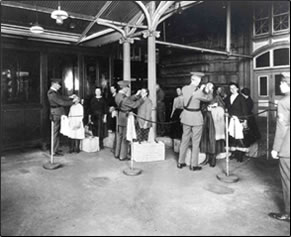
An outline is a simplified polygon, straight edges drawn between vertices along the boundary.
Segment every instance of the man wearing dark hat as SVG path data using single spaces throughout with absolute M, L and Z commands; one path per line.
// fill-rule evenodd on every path
M 198 165 L 199 147 L 202 134 L 203 122 L 203 117 L 200 109 L 200 105 L 201 101 L 210 102 L 213 98 L 212 93 L 214 89 L 207 84 L 205 90 L 205 91 L 210 93 L 206 94 L 198 87 L 204 74 L 199 72 L 192 72 L 191 75 L 191 84 L 182 88 L 184 103 L 184 109 L 181 115 L 181 122 L 183 125 L 183 133 L 180 147 L 179 158 L 177 166 L 180 169 L 186 166 L 185 161 L 186 154 L 191 138 L 192 142 L 192 154 L 190 164 L 190 170 L 194 171 L 202 169 Z
M 58 150 L 59 146 L 60 122 L 61 116 L 66 114 L 65 111 L 64 107 L 73 105 L 73 102 L 67 97 L 60 95 L 59 90 L 61 88 L 60 79 L 52 79 L 51 82 L 51 86 L 47 94 L 49 103 L 50 105 L 50 118 L 54 123 L 53 141 L 54 141 L 53 147 L 54 155 L 57 156 L 62 156 L 63 154 Z
M 281 92 L 285 95 L 278 103 L 277 119 L 277 123 L 275 137 L 273 147 L 271 154 L 274 159 L 279 159 L 281 179 L 282 183 L 283 190 L 283 194 L 285 210 L 281 213 L 270 213 L 269 216 L 278 220 L 290 222 L 290 73 L 282 73 L 282 78 L 280 86 Z
M 128 81 L 121 81 L 117 83 L 121 88 L 115 97 L 115 101 L 117 105 L 118 111 L 118 117 L 117 121 L 118 125 L 117 132 L 117 138 L 115 150 L 115 158 L 117 158 L 120 160 L 128 160 L 128 142 L 126 138 L 127 114 L 134 109 L 139 107 L 144 101 L 146 94 L 142 93 L 140 98 L 140 91 L 138 91 L 136 95 L 132 96 L 129 96 L 130 92 L 130 82 Z

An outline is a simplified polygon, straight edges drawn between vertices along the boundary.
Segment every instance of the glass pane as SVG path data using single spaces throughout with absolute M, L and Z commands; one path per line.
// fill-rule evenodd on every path
M 288 14 L 284 14 L 286 15 L 282 15 L 276 16 L 274 18 L 274 25 L 273 27 L 275 31 L 285 30 L 289 28 L 289 19 Z
M 2 75 L 1 79 L 2 87 L 2 100 L 3 104 L 15 104 L 40 103 L 40 54 L 37 52 L 33 52 L 17 50 L 7 49 L 3 49 L 2 64 Z
M 62 93 L 63 95 L 67 95 L 78 94 L 79 86 L 79 82 L 77 70 L 77 56 L 73 55 L 55 54 L 50 54 L 48 58 L 48 69 L 49 87 L 50 85 L 50 81 L 52 78 L 59 79 L 61 79 L 60 80 L 62 84 Z
M 289 49 L 287 48 L 282 48 L 284 49 L 280 49 L 274 50 L 274 66 L 289 65 Z
M 257 20 L 255 24 L 255 31 L 256 35 L 267 33 L 269 32 L 269 26 L 268 19 L 266 20 Z
M 269 5 L 267 4 L 263 4 L 265 5 L 258 3 L 256 7 L 255 8 L 255 18 L 256 20 L 261 19 L 268 18 L 269 16 Z
M 291 3 L 284 1 L 286 2 L 281 1 L 280 2 L 274 3 L 273 8 L 273 14 L 275 15 L 287 13 L 289 12 L 290 4 Z
M 256 66 L 257 68 L 264 67 L 269 67 L 270 65 L 270 52 L 268 52 L 256 58 Z
M 276 74 L 278 75 L 275 75 L 275 95 L 277 96 L 284 95 L 281 93 L 280 86 L 282 76 L 280 74 Z
M 268 94 L 268 78 L 266 77 L 260 77 L 259 80 L 259 95 L 262 96 L 267 96 Z

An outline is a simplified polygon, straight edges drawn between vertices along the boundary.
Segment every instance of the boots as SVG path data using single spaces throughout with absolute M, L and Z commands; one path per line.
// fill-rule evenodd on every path
M 237 156 L 236 154 L 237 160 L 239 162 L 243 162 L 244 152 L 238 151 L 237 152 Z
M 74 139 L 70 139 L 69 142 L 69 153 L 73 153 L 74 151 L 74 144 L 75 146 L 74 142 L 75 144 Z
M 206 158 L 200 165 L 204 166 L 208 164 L 209 160 L 209 154 L 206 154 Z
M 209 163 L 210 167 L 215 167 L 216 165 L 216 155 L 215 154 L 211 154 L 210 157 Z

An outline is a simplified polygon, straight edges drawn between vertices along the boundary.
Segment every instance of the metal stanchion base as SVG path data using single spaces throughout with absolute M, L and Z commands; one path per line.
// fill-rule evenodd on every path
M 239 178 L 238 177 L 234 175 L 230 175 L 228 176 L 224 173 L 220 173 L 222 174 L 219 174 L 216 176 L 218 180 L 219 180 L 226 183 L 233 183 L 238 182 Z
M 49 162 L 43 165 L 44 170 L 45 169 L 50 170 L 54 170 L 62 167 L 62 164 L 58 163 L 53 163 Z
M 128 176 L 137 176 L 141 174 L 142 172 L 142 170 L 137 168 L 125 168 L 127 169 L 123 170 L 123 173 Z

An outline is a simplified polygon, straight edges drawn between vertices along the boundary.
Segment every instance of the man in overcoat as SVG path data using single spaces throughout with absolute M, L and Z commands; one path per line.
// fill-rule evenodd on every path
M 121 81 L 117 83 L 121 88 L 115 97 L 115 101 L 117 105 L 118 114 L 117 125 L 118 123 L 117 130 L 117 137 L 115 151 L 115 158 L 116 158 L 122 161 L 124 160 L 128 160 L 129 159 L 128 154 L 128 142 L 126 139 L 126 133 L 127 121 L 128 113 L 137 108 L 144 102 L 144 97 L 145 99 L 146 94 L 141 94 L 141 97 L 140 95 L 141 91 L 138 91 L 136 95 L 132 96 L 129 96 L 130 91 L 130 87 L 129 86 L 130 82 L 128 81 Z
M 278 220 L 290 222 L 290 73 L 282 73 L 282 78 L 280 86 L 281 91 L 285 96 L 278 102 L 277 121 L 276 131 L 275 136 L 272 153 L 272 157 L 275 159 L 279 159 L 280 172 L 281 176 L 282 185 L 285 210 L 281 213 L 270 213 L 269 216 Z
M 53 147 L 54 155 L 57 156 L 62 156 L 63 154 L 59 151 L 60 135 L 60 126 L 61 116 L 66 114 L 64 107 L 68 107 L 74 104 L 73 103 L 73 102 L 69 97 L 63 96 L 59 93 L 60 87 L 61 89 L 60 79 L 52 79 L 51 82 L 51 86 L 47 94 L 50 107 L 50 119 L 54 122 L 53 139 L 54 142 Z
M 190 170 L 195 171 L 201 170 L 201 167 L 198 165 L 199 147 L 202 134 L 203 122 L 203 117 L 201 112 L 200 105 L 201 101 L 210 102 L 213 98 L 212 94 L 213 90 L 206 94 L 198 87 L 204 74 L 199 72 L 193 72 L 191 76 L 191 84 L 182 88 L 184 103 L 184 109 L 181 115 L 181 122 L 183 125 L 183 133 L 180 147 L 179 158 L 177 166 L 180 169 L 186 166 L 185 161 L 187 150 L 189 146 L 191 139 L 192 141 L 192 152 L 190 164 Z M 205 89 L 209 89 L 207 84 Z

